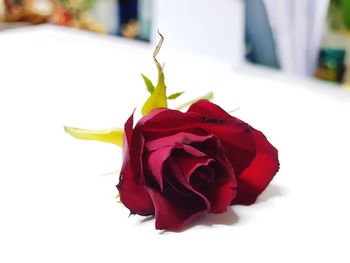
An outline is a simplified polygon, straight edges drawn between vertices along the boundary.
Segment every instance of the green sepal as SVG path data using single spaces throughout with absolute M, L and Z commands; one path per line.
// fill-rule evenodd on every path
M 153 93 L 155 89 L 155 88 L 152 82 L 148 77 L 143 74 L 141 74 L 142 77 L 147 88 L 147 90 L 150 94 L 154 94 Z
M 121 147 L 123 146 L 123 139 L 124 129 L 84 129 L 69 127 L 64 127 L 65 132 L 78 139 L 91 140 L 99 141 L 114 144 Z
M 184 92 L 176 92 L 178 93 L 174 93 L 168 96 L 167 99 L 170 100 L 174 100 L 182 95 Z

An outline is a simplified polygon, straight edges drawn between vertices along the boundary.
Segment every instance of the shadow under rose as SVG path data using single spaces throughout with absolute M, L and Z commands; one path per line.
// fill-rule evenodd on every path
M 232 207 L 228 207 L 228 208 L 226 212 L 219 214 L 208 214 L 203 216 L 203 217 L 189 225 L 188 228 L 190 228 L 198 225 L 207 226 L 212 227 L 210 226 L 219 225 L 231 225 L 235 224 L 239 221 L 239 217 L 238 216 L 234 211 Z
M 153 215 L 149 216 L 147 216 L 140 220 L 140 223 L 144 223 L 155 219 L 155 216 Z
M 275 197 L 279 197 L 284 196 L 287 194 L 287 190 L 283 187 L 271 184 L 266 188 L 264 192 L 260 195 L 255 203 L 258 203 L 265 202 Z
M 199 218 L 178 231 L 174 231 L 164 230 L 160 231 L 159 234 L 174 233 L 180 233 L 190 229 L 198 226 L 202 226 L 211 227 L 217 225 L 232 225 L 238 222 L 239 220 L 237 214 L 233 211 L 232 207 L 228 207 L 227 211 L 221 214 L 209 214 L 205 212 L 203 212 Z
M 235 205 L 228 207 L 227 211 L 221 214 L 210 214 L 203 212 L 199 218 L 178 231 L 161 230 L 158 234 L 176 233 L 180 233 L 195 227 L 199 226 L 212 227 L 216 225 L 233 225 L 239 223 L 239 217 L 234 210 Z M 279 186 L 275 185 L 269 185 L 265 190 L 258 198 L 255 204 L 265 202 L 275 197 L 278 197 L 286 195 L 287 191 L 284 187 Z M 143 223 L 148 222 L 153 220 L 156 218 L 153 216 L 148 216 L 143 218 L 138 222 Z

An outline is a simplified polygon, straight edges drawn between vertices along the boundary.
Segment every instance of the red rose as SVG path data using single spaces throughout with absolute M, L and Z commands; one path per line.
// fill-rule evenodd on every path
M 254 203 L 258 196 L 267 186 L 278 170 L 279 166 L 277 150 L 269 143 L 263 134 L 237 118 L 231 116 L 217 105 L 205 100 L 201 100 L 190 107 L 188 111 L 184 113 L 176 110 L 164 109 L 156 109 L 144 117 L 133 127 L 133 116 L 125 123 L 125 133 L 123 163 L 118 187 L 121 202 L 133 213 L 143 215 L 155 215 L 157 229 L 179 230 L 185 225 L 199 216 L 205 211 L 209 213 L 224 213 L 231 204 L 243 204 L 248 205 Z

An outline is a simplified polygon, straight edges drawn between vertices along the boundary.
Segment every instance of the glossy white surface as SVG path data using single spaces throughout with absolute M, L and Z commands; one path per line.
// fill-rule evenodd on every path
M 75 140 L 63 132 L 63 125 L 91 128 L 121 127 L 136 105 L 140 106 L 147 95 L 139 71 L 155 79 L 156 73 L 151 56 L 153 48 L 143 44 L 72 30 L 45 26 L 0 33 L 0 251 L 0 262 L 177 262 L 349 262 L 350 217 L 349 213 L 350 157 L 350 91 L 318 82 L 301 80 L 260 69 L 246 69 L 239 73 L 233 72 L 230 66 L 195 56 L 188 57 L 168 51 L 166 42 L 158 60 L 167 62 L 165 70 L 169 91 L 188 91 L 178 103 L 212 90 L 216 93 L 215 101 L 228 111 L 240 107 L 234 114 L 262 131 L 279 150 L 281 168 L 272 183 L 255 204 L 249 207 L 235 206 L 225 214 L 207 217 L 182 233 L 161 232 L 154 230 L 154 221 L 137 216 L 128 217 L 128 210 L 115 202 L 116 186 L 122 151 L 110 144 Z

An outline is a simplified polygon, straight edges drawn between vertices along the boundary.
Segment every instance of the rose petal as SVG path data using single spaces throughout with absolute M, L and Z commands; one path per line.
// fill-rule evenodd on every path
M 209 117 L 213 119 L 228 119 L 232 118 L 232 116 L 217 105 L 213 103 L 212 103 L 208 100 L 199 100 L 191 105 L 187 112 L 194 112 L 202 114 Z
M 163 171 L 164 163 L 168 158 L 171 154 L 172 148 L 171 146 L 166 146 L 164 147 L 159 149 L 148 154 L 147 157 L 147 166 L 153 177 L 158 184 L 160 188 L 161 192 L 163 189 Z
M 197 113 L 207 116 L 207 120 L 200 126 L 203 129 L 219 138 L 226 151 L 226 154 L 233 166 L 235 170 L 236 175 L 238 175 L 248 166 L 255 156 L 255 144 L 254 139 L 251 133 L 252 127 L 237 118 L 230 115 L 217 105 L 206 100 L 202 100 L 195 103 L 189 108 L 188 112 Z
M 169 157 L 170 153 L 174 149 L 186 147 L 187 151 L 191 152 L 196 155 L 206 156 L 205 154 L 199 151 L 188 145 L 188 144 L 193 143 L 201 143 L 210 139 L 214 139 L 212 135 L 202 136 L 197 135 L 188 133 L 181 132 L 176 134 L 146 142 L 145 147 L 148 153 L 146 154 L 147 166 L 153 177 L 156 181 L 160 187 L 161 192 L 163 189 L 163 169 L 165 160 Z M 186 154 L 187 157 L 191 155 Z
M 211 118 L 218 117 L 231 117 L 217 121 L 207 119 L 207 112 L 202 113 L 196 112 L 190 112 L 184 113 L 174 110 L 158 110 L 157 112 L 153 112 L 153 118 L 146 121 L 141 122 L 140 127 L 146 140 L 151 140 L 160 138 L 166 136 L 170 136 L 176 133 L 183 132 L 192 133 L 203 136 L 211 134 L 220 139 L 230 161 L 233 165 L 237 174 L 240 174 L 251 162 L 255 156 L 255 142 L 251 132 L 252 128 L 247 124 L 236 118 L 232 117 L 217 106 L 212 108 L 217 111 L 213 116 L 208 116 Z M 201 101 L 194 104 L 204 103 L 206 101 Z M 192 110 L 194 106 L 189 109 Z M 173 122 L 168 120 L 175 120 Z
M 191 176 L 199 167 L 205 167 L 209 165 L 209 163 L 213 162 L 215 160 L 207 156 L 205 157 L 195 157 L 187 154 L 181 153 L 176 155 L 174 154 L 173 156 L 174 160 L 178 166 L 181 171 L 184 178 L 189 185 Z
M 173 135 L 182 132 L 187 132 L 193 134 L 207 136 L 208 134 L 206 133 L 197 126 L 201 121 L 203 117 L 198 114 L 185 114 L 181 112 L 176 110 L 163 109 L 159 109 L 151 112 L 152 118 L 147 115 L 140 120 L 136 126 L 141 128 L 146 141 L 149 141 L 160 138 Z M 176 123 L 176 125 L 173 124 Z
M 160 109 L 155 109 L 151 111 L 151 112 L 144 116 L 138 121 L 137 125 L 143 125 L 148 122 L 148 121 L 153 119 L 156 115 L 159 115 L 157 114 L 164 111 L 168 111 L 167 110 L 166 108 L 158 108 Z
M 154 207 L 151 199 L 148 192 L 146 190 L 138 181 L 130 166 L 131 165 L 126 165 L 123 172 L 124 175 L 117 186 L 118 190 L 120 194 L 120 201 L 129 209 L 132 214 L 149 215 L 154 214 Z
M 214 183 L 197 184 L 194 188 L 204 195 L 209 201 L 211 205 L 210 213 L 221 213 L 225 212 L 230 205 L 232 201 L 236 195 L 236 184 L 235 180 L 228 178 L 221 178 L 223 179 L 218 179 L 214 181 Z
M 148 192 L 151 197 L 154 204 L 155 210 L 155 225 L 156 229 L 165 229 L 170 230 L 177 231 L 181 229 L 188 224 L 199 217 L 206 208 L 206 207 L 201 197 L 197 196 L 193 196 L 193 198 L 189 199 L 173 192 L 160 193 L 157 191 L 149 188 Z
M 215 180 L 210 183 L 202 180 L 203 175 L 201 174 L 206 171 L 202 169 L 198 169 L 195 173 L 191 178 L 191 185 L 197 190 L 207 197 L 211 205 L 211 213 L 220 213 L 225 212 L 233 199 L 235 198 L 236 194 L 237 183 L 235 178 L 234 171 L 231 164 L 224 153 L 219 150 L 216 153 L 214 166 L 215 170 Z
M 121 171 L 123 171 L 126 164 L 130 162 L 129 149 L 131 144 L 132 134 L 133 124 L 133 120 L 134 112 L 133 112 L 126 122 L 124 126 L 123 143 L 123 161 L 121 169 Z
M 201 181 L 204 182 L 213 183 L 215 179 L 215 173 L 214 169 L 208 166 L 204 167 L 199 167 L 195 172 L 196 177 Z M 191 181 L 190 182 L 191 184 Z
M 255 139 L 256 143 L 256 156 L 251 164 L 243 172 L 237 179 L 238 186 L 236 198 L 231 202 L 234 204 L 240 204 L 249 205 L 255 202 L 258 196 L 263 192 L 279 169 L 278 153 L 277 149 L 272 146 L 261 132 L 253 129 L 252 133 Z
M 191 155 L 198 157 L 204 157 L 208 155 L 202 152 L 190 145 L 183 145 L 182 148 L 183 148 L 185 152 L 189 153 Z
M 191 187 L 186 187 L 195 193 L 197 189 L 201 196 L 205 196 L 205 200 L 209 200 L 210 206 L 207 205 L 209 212 L 216 213 L 220 213 L 225 212 L 236 194 L 236 182 L 233 169 L 231 164 L 221 149 L 216 149 L 214 159 L 207 157 L 196 157 L 181 153 L 172 155 L 182 174 L 188 184 L 191 185 Z M 210 168 L 210 163 L 213 163 L 216 168 L 215 172 L 217 173 L 214 183 L 208 183 L 208 180 L 203 180 L 202 177 L 207 177 L 202 173 L 206 171 L 205 168 Z M 202 187 L 192 187 L 192 185 L 193 180 L 191 178 L 195 173 L 200 181 L 197 185 Z
M 234 167 L 236 172 L 238 185 L 236 199 L 231 203 L 248 205 L 255 202 L 257 198 L 267 186 L 279 169 L 278 152 L 268 141 L 264 135 L 259 131 L 251 127 L 240 120 L 233 117 L 230 117 L 242 126 L 246 126 L 247 132 L 247 138 L 252 138 L 254 142 L 255 154 L 254 158 L 251 157 L 252 152 L 239 151 L 235 153 L 235 148 L 230 145 L 229 138 L 226 138 L 225 134 L 217 129 L 208 129 L 208 132 L 212 133 L 219 137 L 223 144 L 230 146 L 224 148 L 228 149 L 227 155 Z M 202 100 L 192 105 L 189 111 L 208 115 L 214 118 L 227 118 L 228 114 L 218 106 L 208 101 Z M 244 167 L 251 158 L 251 162 L 245 169 Z M 238 166 L 243 161 L 244 165 Z
M 172 171 L 176 181 L 182 185 L 185 188 L 191 192 L 202 198 L 202 199 L 206 206 L 208 210 L 209 212 L 211 208 L 211 206 L 209 202 L 206 197 L 199 192 L 194 189 L 185 178 L 186 178 L 186 176 L 176 162 L 171 158 L 170 158 L 167 163 L 168 163 L 170 170 Z M 192 198 L 192 196 L 189 197 Z
M 120 201 L 129 209 L 131 213 L 136 213 L 142 215 L 149 215 L 154 213 L 154 209 L 152 201 L 148 193 L 145 189 L 140 183 L 140 174 L 134 171 L 134 170 L 131 166 L 131 162 L 132 162 L 129 150 L 131 145 L 131 149 L 136 150 L 132 145 L 134 138 L 132 131 L 133 121 L 133 113 L 125 124 L 124 130 L 125 130 L 124 138 L 123 155 L 123 162 L 119 182 L 117 186 L 120 196 Z M 143 141 L 137 141 L 142 148 L 143 145 Z M 135 169 L 139 172 L 141 170 Z
M 212 138 L 213 138 L 213 135 L 210 135 L 202 136 L 191 133 L 185 132 L 181 132 L 168 136 L 162 137 L 154 140 L 148 141 L 145 143 L 145 147 L 147 151 L 154 151 L 162 147 L 170 146 L 183 145 L 188 145 L 194 143 L 200 143 Z

